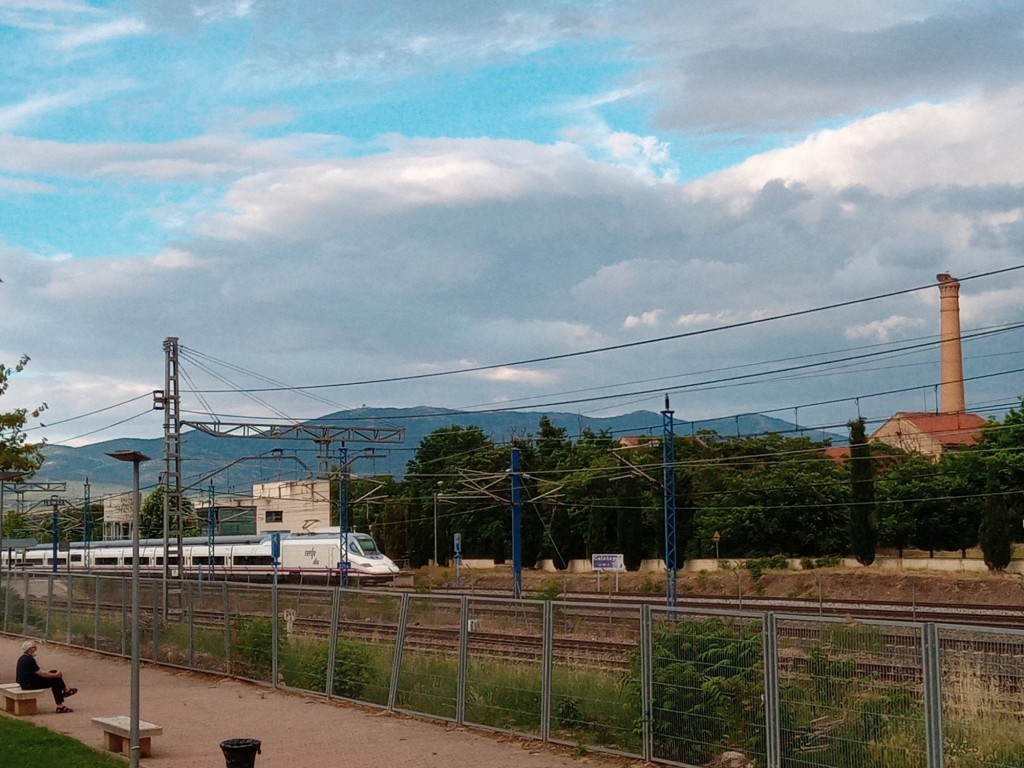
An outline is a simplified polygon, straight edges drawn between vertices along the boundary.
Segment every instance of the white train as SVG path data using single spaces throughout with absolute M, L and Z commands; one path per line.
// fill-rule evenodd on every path
M 273 574 L 272 534 L 220 536 L 215 539 L 212 559 L 208 538 L 190 537 L 183 540 L 183 567 L 185 574 L 221 579 L 251 578 L 255 576 L 270 578 Z M 279 578 L 302 577 L 337 581 L 339 572 L 340 554 L 340 537 L 337 530 L 322 529 L 312 534 L 280 534 Z M 132 569 L 132 544 L 130 540 L 92 542 L 87 552 L 83 543 L 77 542 L 57 552 L 57 571 L 128 574 Z M 372 537 L 364 533 L 349 532 L 347 536 L 347 572 L 350 579 L 362 583 L 379 583 L 392 581 L 400 569 L 378 549 Z M 54 562 L 51 544 L 40 544 L 34 547 L 0 552 L 0 565 L 6 570 L 52 571 Z M 164 572 L 163 539 L 140 540 L 139 571 L 145 575 L 158 575 Z M 178 558 L 172 555 L 169 559 L 169 568 L 177 575 Z

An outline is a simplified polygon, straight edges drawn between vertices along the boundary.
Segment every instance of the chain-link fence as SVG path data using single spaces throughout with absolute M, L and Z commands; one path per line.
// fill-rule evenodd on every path
M 344 589 L 314 585 L 142 580 L 140 587 L 140 653 L 145 660 L 351 700 L 390 710 L 672 765 L 777 768 L 1016 768 L 1024 765 L 1024 631 L 929 623 L 842 619 L 741 611 L 712 611 L 603 601 L 558 601 Z M 123 577 L 18 573 L 4 575 L 0 615 L 3 631 L 118 655 L 130 653 L 131 581 Z

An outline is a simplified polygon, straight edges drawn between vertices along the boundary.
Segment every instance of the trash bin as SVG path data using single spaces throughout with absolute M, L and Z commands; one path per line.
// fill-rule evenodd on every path
M 256 755 L 261 752 L 261 740 L 246 738 L 234 738 L 220 742 L 220 746 L 224 754 L 227 768 L 254 768 Z

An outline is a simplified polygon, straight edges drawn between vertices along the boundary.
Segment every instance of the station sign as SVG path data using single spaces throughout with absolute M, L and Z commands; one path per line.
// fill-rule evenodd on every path
M 592 554 L 592 568 L 597 571 L 625 571 L 624 558 L 624 554 Z

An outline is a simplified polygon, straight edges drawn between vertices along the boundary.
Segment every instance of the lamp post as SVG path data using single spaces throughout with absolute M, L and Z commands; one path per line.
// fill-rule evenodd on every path
M 122 450 L 106 453 L 112 458 L 133 464 L 132 569 L 131 588 L 131 672 L 130 695 L 129 762 L 130 768 L 138 768 L 140 759 L 139 716 L 140 692 L 139 680 L 140 676 L 140 651 L 139 622 L 140 618 L 139 571 L 140 475 L 140 464 L 151 459 L 138 451 Z

